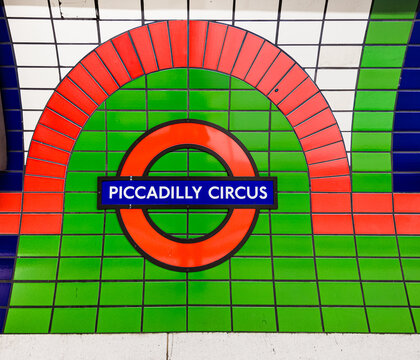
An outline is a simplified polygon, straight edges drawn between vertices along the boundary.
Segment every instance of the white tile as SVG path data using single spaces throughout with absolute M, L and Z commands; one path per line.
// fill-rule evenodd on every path
M 144 9 L 145 19 L 149 20 L 178 19 L 187 19 L 187 2 L 184 0 L 144 0 Z
M 57 41 L 57 43 L 98 43 L 97 29 L 97 25 L 96 21 L 92 20 L 54 20 L 54 25 Z
M 279 2 L 278 0 L 236 0 L 235 13 L 235 19 L 240 20 L 240 19 L 247 20 L 277 20 L 278 16 L 278 12 Z
M 34 130 L 42 114 L 42 111 L 23 111 L 23 129 L 26 130 Z
M 318 46 L 290 46 L 284 45 L 280 47 L 284 51 L 292 58 L 302 67 L 314 67 L 316 66 L 318 51 Z
M 24 153 L 24 165 L 26 165 L 28 154 L 28 153 L 26 150 Z
M 326 90 L 322 92 L 331 108 L 334 111 L 339 111 L 343 110 L 347 111 L 351 111 L 353 110 L 355 91 L 328 91 Z
M 351 164 L 351 152 L 350 151 L 346 152 L 346 153 L 349 164 L 350 166 Z
M 243 21 L 235 22 L 235 26 L 245 29 L 268 40 L 268 41 L 275 42 L 275 38 L 276 32 L 277 22 L 271 21 L 263 21 L 261 22 L 257 21 L 249 22 Z
M 323 19 L 323 16 L 325 4 L 325 0 L 282 0 L 281 11 L 280 19 Z
M 58 50 L 60 62 L 60 66 L 73 66 L 77 64 L 81 59 L 98 46 L 95 45 L 58 45 Z
M 142 15 L 141 12 L 141 1 L 137 0 L 126 0 L 122 1 L 108 0 L 99 0 L 99 13 L 100 19 L 141 19 Z
M 346 151 L 351 151 L 351 132 L 342 132 L 342 135 L 345 146 Z
M 355 89 L 358 72 L 358 69 L 319 69 L 317 73 L 316 83 L 321 90 L 326 90 L 349 89 Z
M 367 23 L 366 21 L 325 21 L 324 26 L 322 37 L 322 44 L 362 44 L 364 41 L 365 34 Z
M 59 73 L 57 68 L 26 68 L 28 67 L 23 68 L 19 67 L 18 70 L 19 83 L 21 88 L 55 88 L 60 80 Z
M 30 150 L 29 149 L 33 134 L 33 131 L 24 131 L 23 135 L 24 145 L 24 150 L 26 151 Z
M 336 119 L 338 124 L 341 131 L 351 131 L 352 129 L 352 125 L 353 113 L 351 112 L 335 112 L 334 115 Z
M 336 0 L 332 1 L 329 1 L 326 14 L 326 19 L 368 19 L 372 0 Z
M 8 19 L 12 40 L 14 42 L 40 42 L 53 43 L 54 40 L 51 22 L 50 20 L 42 19 Z
M 142 21 L 99 21 L 100 31 L 100 38 L 101 42 L 105 42 L 107 40 L 127 31 L 142 25 Z
M 190 0 L 190 19 L 212 19 L 221 20 L 232 19 L 233 0 Z
M 60 74 L 62 80 L 70 71 L 71 69 L 72 71 L 72 67 L 61 67 L 60 70 Z
M 228 21 L 230 20 L 226 20 L 224 21 L 216 21 L 219 23 L 229 25 L 233 25 L 233 21 L 232 20 Z M 236 24 L 235 25 L 236 27 Z
M 288 21 L 286 22 L 280 22 L 278 41 L 278 44 L 317 44 L 319 43 L 322 21 Z
M 362 46 L 340 46 L 321 46 L 320 52 L 319 67 L 358 67 L 360 63 L 360 59 L 362 50 Z
M 315 76 L 315 69 L 311 68 L 307 69 L 309 68 L 306 68 L 304 69 L 311 79 L 314 80 Z
M 54 18 L 91 18 L 96 19 L 96 13 L 94 0 L 52 0 L 51 3 L 53 15 Z
M 28 109 L 41 110 L 45 108 L 46 104 L 51 96 L 54 90 L 21 90 L 20 93 L 21 93 L 22 109 Z
M 24 0 L 4 0 L 4 4 L 7 17 L 44 17 L 49 18 L 50 16 L 48 5 L 48 0 L 30 0 L 32 1 Z
M 57 58 L 55 45 L 33 44 L 14 44 L 14 48 L 16 60 L 18 66 L 57 66 Z

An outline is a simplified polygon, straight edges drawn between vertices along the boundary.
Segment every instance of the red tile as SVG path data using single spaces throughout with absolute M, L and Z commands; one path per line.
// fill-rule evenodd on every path
M 169 21 L 169 28 L 171 45 L 173 62 L 173 67 L 187 67 L 188 43 L 188 35 L 187 22 L 182 20 L 183 21 Z
M 314 234 L 353 234 L 353 227 L 352 218 L 350 214 L 313 214 L 312 217 Z
M 18 214 L 0 214 L 0 234 L 18 234 L 19 232 L 20 215 Z
M 0 212 L 20 212 L 22 204 L 21 203 L 22 197 L 22 193 L 0 193 Z
M 49 162 L 28 158 L 26 165 L 26 174 L 31 175 L 38 175 L 49 176 L 53 177 L 64 178 L 66 173 L 67 167 L 63 165 L 56 164 Z
M 290 94 L 278 105 L 278 108 L 286 115 L 290 113 L 297 108 L 314 95 L 319 91 L 316 86 L 310 78 L 308 78 L 301 84 Z
M 135 79 L 142 75 L 143 75 L 143 70 L 130 38 L 129 33 L 125 33 L 113 39 L 111 39 L 121 59 L 132 79 Z
M 149 26 L 150 33 L 156 57 L 158 64 L 159 70 L 172 68 L 172 60 L 171 47 L 169 38 L 168 23 L 166 22 L 157 22 L 159 23 L 154 23 Z
M 131 80 L 129 75 L 117 53 L 111 41 L 107 41 L 101 45 L 95 50 L 105 65 L 119 85 L 122 86 Z
M 76 140 L 74 140 L 46 127 L 41 124 L 39 124 L 36 128 L 33 135 L 32 139 L 50 145 L 60 148 L 64 150 L 71 151 Z
M 308 151 L 316 148 L 331 144 L 342 140 L 341 134 L 339 129 L 337 125 L 334 125 L 330 127 L 316 133 L 305 138 L 301 139 L 301 145 L 304 151 Z
M 47 107 L 62 115 L 62 116 L 83 127 L 88 118 L 88 115 L 81 111 L 81 110 L 57 93 L 55 92 L 51 97 L 51 98 L 47 104 Z
M 62 214 L 23 214 L 22 217 L 21 234 L 61 234 Z
M 264 41 L 263 39 L 254 35 L 250 33 L 247 33 L 243 44 L 235 64 L 232 73 L 232 75 L 240 79 L 244 79 L 250 68 L 253 62 L 261 48 Z
M 143 26 L 144 27 L 139 27 L 130 31 L 130 34 L 144 70 L 145 74 L 152 72 L 157 71 L 157 65 L 151 40 L 149 32 L 147 27 Z
M 420 235 L 420 214 L 395 214 L 395 218 L 397 233 L 399 235 Z
M 208 22 L 200 21 L 190 21 L 189 26 L 189 67 L 202 67 L 204 58 L 204 54 L 206 42 L 206 37 L 208 25 Z
M 44 125 L 62 134 L 72 138 L 76 140 L 81 130 L 79 126 L 74 124 L 58 114 L 51 110 L 46 108 L 43 113 L 39 121 L 39 123 Z
M 354 216 L 355 234 L 364 234 L 369 235 L 378 234 L 382 235 L 391 234 L 395 234 L 394 223 L 393 215 L 381 214 L 355 214 Z
M 416 213 L 420 213 L 420 194 L 414 194 L 416 193 L 409 194 L 395 193 L 397 194 L 393 194 L 394 198 L 394 211 L 397 213 L 401 212 L 402 213 L 409 213 L 413 212 Z
M 218 70 L 227 74 L 230 74 L 233 68 L 233 66 L 237 58 L 238 54 L 243 42 L 246 32 L 240 29 L 233 27 L 228 27 L 228 28 L 224 44 L 219 63 Z
M 331 112 L 324 98 L 320 92 L 307 101 L 302 105 L 289 114 L 288 113 L 287 118 L 292 125 L 295 126 L 299 124 L 325 109 L 330 112 Z
M 336 176 L 345 175 L 349 174 L 349 169 L 347 157 L 346 158 L 329 161 L 324 162 L 310 165 L 308 166 L 309 172 L 311 178 L 319 177 Z
M 107 94 L 105 92 L 81 64 L 77 64 L 73 70 L 67 76 L 74 82 L 87 94 L 98 104 L 100 104 L 107 98 Z
M 214 23 L 210 22 L 209 25 L 207 36 L 203 68 L 209 69 L 216 70 L 218 65 L 221 54 L 221 52 L 226 34 L 227 26 L 222 24 Z
M 312 208 L 312 212 L 331 213 L 331 212 L 336 213 L 340 212 L 351 213 L 351 200 L 350 193 L 311 193 Z
M 81 61 L 82 64 L 90 74 L 106 92 L 109 95 L 116 91 L 119 87 L 99 57 L 95 52 L 92 52 Z
M 311 179 L 311 192 L 351 192 L 351 185 L 350 176 L 341 176 L 339 177 L 335 177 L 319 178 Z
M 62 193 L 59 194 L 55 193 L 25 193 L 23 197 L 23 212 L 59 212 L 63 211 L 63 204 L 64 194 Z
M 332 113 L 329 109 L 326 109 L 311 118 L 296 126 L 294 129 L 298 137 L 299 138 L 303 138 L 332 125 L 337 123 Z
M 290 70 L 277 84 L 268 95 L 268 97 L 273 103 L 278 104 L 284 99 L 300 84 L 305 80 L 308 76 L 296 63 Z
M 353 211 L 356 213 L 360 212 L 363 213 L 375 213 L 373 212 L 381 213 L 385 212 L 388 213 L 392 213 L 392 194 L 384 193 L 353 193 Z
M 62 81 L 56 90 L 59 93 L 65 98 L 74 104 L 77 104 L 78 107 L 86 113 L 90 115 L 95 111 L 98 105 L 93 102 L 90 98 L 67 77 L 62 80 Z
M 277 56 L 280 52 L 280 50 L 269 42 L 264 42 L 262 47 L 250 69 L 246 76 L 245 81 L 255 87 L 259 82 L 268 69 L 274 61 Z
M 266 95 L 273 89 L 275 85 L 279 83 L 279 82 L 283 77 L 291 68 L 295 63 L 285 52 L 281 52 L 277 57 L 264 76 L 258 84 L 257 87 L 260 91 Z
M 64 192 L 64 183 L 65 183 L 64 179 L 59 179 L 37 176 L 25 175 L 24 184 L 24 192 L 43 192 L 41 191 L 49 192 L 47 191 L 54 192 Z
M 306 159 L 308 164 L 318 163 L 324 161 L 342 158 L 346 156 L 346 153 L 343 142 L 338 142 L 333 144 L 332 144 L 313 150 L 311 150 L 305 153 Z
M 70 156 L 70 152 L 65 152 L 61 150 L 33 141 L 29 150 L 28 157 L 59 163 L 65 165 L 68 163 Z

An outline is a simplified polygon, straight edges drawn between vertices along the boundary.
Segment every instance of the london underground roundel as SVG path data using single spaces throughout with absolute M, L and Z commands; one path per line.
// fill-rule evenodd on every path
M 188 271 L 200 270 L 216 265 L 234 254 L 245 242 L 253 230 L 261 208 L 276 208 L 276 178 L 258 176 L 257 168 L 251 156 L 245 147 L 239 140 L 222 128 L 208 122 L 188 119 L 169 122 L 151 129 L 134 142 L 121 161 L 117 176 L 111 177 L 100 177 L 98 183 L 98 205 L 99 209 L 116 208 L 120 224 L 125 234 L 139 251 L 152 261 L 170 269 Z M 179 239 L 162 232 L 151 220 L 146 210 L 157 208 L 229 208 L 225 221 L 214 231 L 206 236 L 190 239 Z M 214 155 L 224 165 L 229 177 L 165 177 L 147 176 L 153 163 L 164 154 L 179 148 L 194 148 Z

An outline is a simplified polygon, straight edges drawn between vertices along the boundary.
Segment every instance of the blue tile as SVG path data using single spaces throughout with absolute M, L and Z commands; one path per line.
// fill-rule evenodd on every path
M 5 126 L 7 130 L 22 130 L 23 128 L 23 124 L 22 115 L 21 111 L 11 110 L 4 111 Z
M 6 315 L 6 309 L 0 309 L 0 333 L 2 333 L 4 328 L 4 326 Z
M 420 92 L 410 92 L 407 91 L 403 92 L 399 92 L 398 95 L 397 99 L 396 110 L 420 110 Z
M 414 22 L 414 26 L 413 27 L 412 32 L 409 43 L 412 44 L 420 44 L 420 23 L 418 22 Z
M 404 65 L 404 67 L 420 67 L 420 47 L 414 46 L 408 46 L 407 48 L 405 60 Z
M 0 192 L 3 191 L 22 191 L 23 186 L 23 173 L 0 172 Z
M 0 70 L 0 88 L 17 88 L 18 86 L 16 71 L 14 67 L 1 67 Z
M 420 174 L 418 173 L 396 173 L 398 174 L 393 174 L 393 180 L 394 192 L 420 192 Z
M 23 170 L 23 166 L 24 158 L 23 152 L 8 152 L 7 157 L 7 170 Z
M 402 89 L 419 89 L 420 87 L 420 70 L 416 69 L 417 70 L 411 69 L 403 69 L 401 76 L 401 78 L 399 88 Z
M 3 235 L 1 236 L 0 237 L 0 256 L 15 256 L 16 254 L 16 250 L 17 246 L 18 236 L 12 235 Z
M 393 140 L 393 151 L 420 151 L 420 133 L 394 133 Z
M 394 131 L 420 131 L 420 112 L 418 113 L 414 112 L 404 113 L 400 113 L 396 112 L 394 116 Z
M 23 151 L 23 135 L 22 131 L 7 131 L 6 133 L 6 137 L 7 147 L 8 151 Z
M 394 153 L 393 156 L 393 170 L 396 171 L 420 171 L 420 153 Z
M 10 293 L 11 285 L 10 283 L 0 283 L 0 306 L 7 306 L 8 304 L 9 297 Z
M 11 280 L 14 266 L 14 259 L 6 258 L 1 259 L 0 257 L 0 280 Z
M 5 19 L 0 19 L 0 42 L 10 42 L 9 34 L 7 26 L 6 21 Z
M 0 44 L 0 66 L 5 66 L 9 65 L 14 66 L 14 59 L 11 45 L 9 44 Z
M 2 89 L 1 92 L 2 101 L 3 105 L 3 109 L 20 109 L 20 103 L 19 90 L 17 89 Z

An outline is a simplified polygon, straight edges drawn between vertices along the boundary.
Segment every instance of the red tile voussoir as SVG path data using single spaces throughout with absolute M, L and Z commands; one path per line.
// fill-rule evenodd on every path
M 260 81 L 257 86 L 260 91 L 266 95 L 273 89 L 276 84 L 278 84 L 283 77 L 291 68 L 295 63 L 285 52 L 281 52 L 272 64 L 269 69 Z
M 111 41 L 107 41 L 101 45 L 95 50 L 105 65 L 119 85 L 122 86 L 131 80 L 129 75 L 117 53 Z
M 159 69 L 160 70 L 172 68 L 172 58 L 170 41 L 169 37 L 168 24 L 167 22 L 159 22 L 148 25 L 149 27 L 152 43 L 155 53 Z
M 128 33 L 125 33 L 111 40 L 113 44 L 114 44 L 115 48 L 132 79 L 134 79 L 142 75 L 143 75 L 143 70 L 141 66 L 140 62 L 135 51 L 129 35 Z
M 243 44 L 239 54 L 236 62 L 232 71 L 232 75 L 243 80 L 250 68 L 253 62 L 261 48 L 264 41 L 263 39 L 254 35 L 250 33 L 247 33 Z
M 158 69 L 150 36 L 147 26 L 143 26 L 132 30 L 130 32 L 134 45 L 138 54 L 145 73 L 147 74 L 155 71 Z
M 198 21 L 190 21 L 189 26 L 189 66 L 192 67 L 201 68 L 203 64 L 204 58 L 204 54 L 206 42 L 206 37 L 208 25 L 208 22 Z
M 208 28 L 204 59 L 203 67 L 207 69 L 216 70 L 218 65 L 226 33 L 227 29 L 226 25 L 215 23 L 210 22 Z
M 232 70 L 236 60 L 244 38 L 246 33 L 244 30 L 239 29 L 232 27 L 228 27 L 226 36 L 219 63 L 218 70 L 227 74 L 230 74 Z
M 118 85 L 113 78 L 95 51 L 86 56 L 81 62 L 86 69 L 89 73 L 98 83 L 106 92 L 109 95 L 118 89 Z
M 187 67 L 188 43 L 188 30 L 187 23 L 184 19 L 180 21 L 169 21 L 169 27 L 171 47 L 172 51 L 173 65 L 175 67 Z
M 280 52 L 280 50 L 269 42 L 264 42 L 264 43 L 254 62 L 249 70 L 249 71 L 244 80 L 255 87 L 259 82 L 267 70 L 271 65 Z

